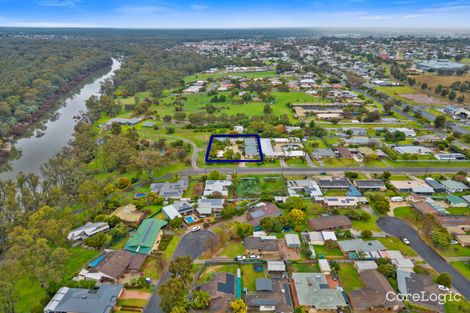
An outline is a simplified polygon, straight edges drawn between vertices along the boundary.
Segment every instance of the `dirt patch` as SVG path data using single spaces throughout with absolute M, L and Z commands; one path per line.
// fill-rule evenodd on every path
M 134 290 L 130 290 L 124 289 L 124 290 L 120 298 L 121 299 L 138 299 L 147 300 L 149 299 L 151 294 L 147 292 Z
M 286 243 L 284 239 L 278 241 L 278 246 L 280 254 L 281 259 L 284 260 L 297 260 L 300 258 L 300 254 L 298 250 L 296 249 L 294 249 L 288 248 Z
M 406 99 L 416 102 L 416 103 L 433 105 L 436 104 L 449 104 L 449 103 L 443 100 L 421 93 L 418 93 L 414 94 L 400 94 L 399 96 Z

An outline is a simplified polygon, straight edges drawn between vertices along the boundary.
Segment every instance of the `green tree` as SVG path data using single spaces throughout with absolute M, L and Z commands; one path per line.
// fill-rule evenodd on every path
M 185 285 L 184 281 L 180 278 L 176 277 L 171 277 L 169 280 L 160 285 L 158 289 L 158 295 L 160 296 L 161 300 L 160 306 L 163 311 L 168 313 L 172 311 L 173 307 L 179 306 L 184 300 L 185 289 Z
M 187 284 L 191 281 L 192 277 L 193 269 L 192 264 L 192 260 L 191 256 L 187 256 L 183 257 L 177 257 L 170 263 L 169 270 L 170 274 L 171 272 L 172 277 L 181 279 L 185 284 Z
M 441 128 L 445 127 L 446 123 L 446 117 L 444 115 L 440 115 L 436 117 L 434 121 L 434 126 L 437 128 Z
M 246 305 L 242 299 L 239 299 L 232 301 L 231 304 L 232 311 L 235 313 L 246 313 L 247 307 L 246 309 Z
M 452 279 L 450 275 L 448 273 L 444 272 L 443 271 L 436 279 L 436 283 L 447 287 L 451 287 L 452 283 Z
M 197 290 L 193 291 L 192 296 L 192 307 L 195 309 L 199 309 L 199 310 L 208 308 L 210 304 L 211 300 L 209 293 L 201 289 L 202 290 Z

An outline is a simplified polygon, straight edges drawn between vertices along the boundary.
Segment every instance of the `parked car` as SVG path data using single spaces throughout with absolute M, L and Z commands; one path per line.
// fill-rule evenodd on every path
M 447 287 L 439 284 L 438 285 L 439 290 L 446 292 L 448 292 L 451 290 Z
M 191 231 L 194 232 L 200 231 L 201 229 L 201 227 L 199 226 L 196 226 L 192 227 Z
M 256 260 L 260 259 L 260 257 L 256 255 L 252 254 L 253 255 L 249 255 L 249 259 L 252 260 Z
M 456 240 L 451 240 L 450 243 L 452 245 L 456 245 L 460 243 Z
M 402 238 L 402 242 L 408 245 L 410 244 L 410 241 L 406 238 Z
M 242 255 L 238 255 L 240 256 L 236 256 L 235 259 L 237 261 L 245 261 L 246 259 L 246 257 Z

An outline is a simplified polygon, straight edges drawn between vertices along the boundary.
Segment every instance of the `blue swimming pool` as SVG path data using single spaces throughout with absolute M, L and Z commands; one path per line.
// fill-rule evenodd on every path
M 139 199 L 145 197 L 146 197 L 146 193 L 135 193 L 133 197 L 135 199 Z
M 197 220 L 198 219 L 194 217 L 189 215 L 190 216 L 185 216 L 184 219 L 187 224 L 192 224 L 196 222 Z

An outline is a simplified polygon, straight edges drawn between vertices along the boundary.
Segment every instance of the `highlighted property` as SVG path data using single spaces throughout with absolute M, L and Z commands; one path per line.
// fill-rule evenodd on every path
M 248 162 L 263 162 L 263 153 L 262 153 L 260 136 L 256 134 L 223 134 L 219 135 L 211 135 L 205 157 L 205 161 L 208 163 L 225 163 Z

